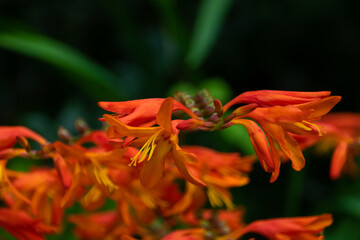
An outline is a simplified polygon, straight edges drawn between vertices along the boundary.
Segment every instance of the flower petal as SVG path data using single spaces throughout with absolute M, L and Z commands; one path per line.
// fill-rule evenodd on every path
M 348 145 L 346 141 L 341 141 L 337 146 L 334 151 L 332 156 L 330 170 L 330 178 L 332 179 L 336 179 L 339 177 L 342 170 L 346 161 L 348 153 Z
M 265 90 L 261 90 L 257 91 L 253 91 L 245 92 L 239 95 L 233 99 L 224 106 L 224 112 L 232 106 L 236 104 L 243 103 L 257 103 L 261 107 L 267 107 L 277 105 L 282 106 L 289 105 L 298 104 L 315 101 L 325 97 L 329 96 L 331 92 L 327 91 L 313 92 L 303 92 L 287 91 Z
M 158 141 L 156 142 L 156 146 L 151 158 L 146 160 L 145 161 L 142 168 L 140 175 L 140 181 L 143 186 L 147 188 L 151 188 L 155 186 L 160 180 L 163 175 L 164 166 L 167 155 L 171 150 L 172 146 L 168 141 L 166 141 L 160 137 Z
M 187 168 L 185 164 L 185 162 L 190 162 L 194 161 L 191 159 L 195 157 L 194 156 L 182 150 L 179 145 L 175 144 L 174 143 L 173 151 L 174 161 L 179 171 L 183 176 L 186 180 L 195 185 L 200 186 L 206 186 L 206 184 L 201 180 L 197 177 L 192 174 L 191 173 Z
M 161 105 L 156 117 L 157 121 L 158 124 L 167 131 L 167 132 L 172 133 L 172 127 L 171 120 L 173 105 L 173 100 L 170 96 L 169 98 L 166 98 L 164 102 Z
M 117 137 L 129 136 L 138 137 L 146 135 L 152 135 L 160 128 L 154 127 L 134 127 L 123 124 L 123 123 L 112 116 L 107 114 L 103 116 L 105 120 L 112 128 L 113 134 L 109 134 L 112 136 L 107 135 L 113 138 L 119 136 Z
M 250 138 L 251 143 L 256 153 L 263 168 L 266 172 L 273 172 L 275 168 L 275 165 L 274 160 L 271 154 L 267 139 L 262 129 L 253 121 L 245 119 L 233 119 L 231 122 L 235 124 L 239 124 L 244 126 L 247 130 Z

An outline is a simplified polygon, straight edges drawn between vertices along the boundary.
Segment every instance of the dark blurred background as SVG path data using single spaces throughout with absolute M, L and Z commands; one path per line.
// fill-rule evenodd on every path
M 24 125 L 33 129 L 50 140 L 55 140 L 57 128 L 61 125 L 73 131 L 73 122 L 81 116 L 95 129 L 101 126 L 97 119 L 104 113 L 97 106 L 97 102 L 103 100 L 117 101 L 151 97 L 165 97 L 177 90 L 185 90 L 192 94 L 202 88 L 207 88 L 217 97 L 225 102 L 243 91 L 262 89 L 309 91 L 331 90 L 334 95 L 340 95 L 344 98 L 333 110 L 360 112 L 359 84 L 360 74 L 360 16 L 358 12 L 360 2 L 353 0 L 312 0 L 290 1 L 248 0 L 204 0 L 200 1 L 160 0 L 139 1 L 105 0 L 40 1 L 0 0 L 0 125 Z M 248 219 L 334 212 L 336 221 L 328 234 L 328 239 L 360 239 L 360 234 L 357 227 L 360 222 L 360 181 L 346 178 L 335 182 L 328 180 L 329 155 L 315 159 L 309 152 L 309 161 L 306 169 L 299 173 L 293 172 L 288 164 L 283 167 L 278 181 L 271 185 L 260 168 L 256 168 L 252 176 L 255 181 L 235 193 L 236 202 L 246 205 Z M 201 135 L 197 140 L 220 150 L 247 152 L 244 141 L 236 142 L 233 132 L 218 135 L 225 139 L 226 146 L 219 145 L 220 139 Z M 355 231 L 351 236 L 341 237 L 350 231 Z

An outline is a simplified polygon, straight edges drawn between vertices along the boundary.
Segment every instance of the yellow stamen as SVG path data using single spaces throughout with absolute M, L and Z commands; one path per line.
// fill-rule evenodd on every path
M 130 161 L 129 166 L 136 166 L 137 163 L 140 163 L 144 161 L 147 156 L 148 161 L 149 160 L 150 160 L 152 156 L 156 146 L 155 141 L 160 133 L 162 132 L 160 131 L 158 131 L 150 137 L 146 142 L 135 156 L 130 158 L 131 159 L 131 163 Z M 140 159 L 138 159 L 139 157 L 140 155 Z
M 81 200 L 81 203 L 85 206 L 87 206 L 94 202 L 96 202 L 102 195 L 101 191 L 96 187 L 94 185 L 86 194 Z
M 302 121 L 305 123 L 316 128 L 319 134 L 319 136 L 323 136 L 322 133 L 322 131 L 319 126 L 313 123 L 306 121 Z M 325 134 L 325 131 L 324 132 Z
M 118 189 L 118 186 L 113 183 L 110 179 L 107 174 L 107 170 L 103 168 L 96 162 L 91 162 L 94 164 L 90 164 L 89 167 L 90 172 L 92 173 L 98 183 L 107 187 L 110 193 L 114 192 L 113 191 Z
M 295 122 L 294 125 L 304 130 L 308 131 L 312 131 L 312 128 L 309 127 L 300 122 Z
M 229 209 L 234 209 L 235 206 L 234 205 L 232 202 L 231 197 L 228 192 L 227 192 L 220 188 L 218 188 L 214 186 L 210 186 L 208 185 L 207 193 L 211 206 L 216 207 L 222 207 L 224 203 L 228 210 Z
M 310 127 L 308 126 L 312 126 L 317 129 L 317 130 L 319 134 L 319 136 L 322 136 L 322 131 L 319 126 L 313 123 L 303 120 L 302 122 L 295 122 L 294 125 L 306 131 L 310 131 L 314 130 Z

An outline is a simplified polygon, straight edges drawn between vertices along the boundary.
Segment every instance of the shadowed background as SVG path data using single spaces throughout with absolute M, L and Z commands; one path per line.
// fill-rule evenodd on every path
M 0 0 L 0 125 L 24 125 L 36 131 L 52 141 L 56 139 L 56 132 L 59 124 L 74 132 L 73 122 L 81 116 L 94 128 L 102 127 L 97 119 L 105 112 L 97 107 L 97 101 L 118 101 L 151 97 L 165 97 L 181 89 L 193 94 L 201 88 L 207 88 L 224 102 L 245 91 L 263 89 L 310 91 L 330 90 L 335 95 L 340 95 L 344 98 L 333 110 L 360 112 L 360 102 L 358 84 L 360 77 L 359 59 L 360 19 L 358 12 L 360 2 L 347 0 L 340 1 L 330 0 L 277 1 L 257 0 L 214 0 L 190 1 L 160 0 L 140 1 L 108 0 L 38 1 Z M 249 185 L 234 191 L 235 201 L 247 208 L 246 221 L 262 218 L 315 214 L 325 212 L 334 212 L 335 224 L 327 230 L 327 239 L 360 239 L 360 232 L 356 232 L 360 223 L 360 181 L 346 178 L 334 182 L 328 179 L 328 172 L 330 155 L 315 158 L 310 151 L 305 153 L 307 157 L 307 167 L 299 173 L 292 170 L 289 164 L 284 164 L 277 183 L 268 184 L 268 177 L 257 165 L 251 176 L 252 181 Z M 190 144 L 198 143 L 223 151 L 239 151 L 244 154 L 253 153 L 242 128 L 222 133 L 201 133 L 193 138 L 184 136 L 184 141 Z

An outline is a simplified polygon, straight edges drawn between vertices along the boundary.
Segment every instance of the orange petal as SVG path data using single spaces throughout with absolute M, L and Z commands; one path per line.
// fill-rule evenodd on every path
M 120 137 L 125 136 L 129 136 L 138 137 L 146 135 L 152 135 L 160 128 L 156 127 L 136 127 L 128 126 L 124 124 L 112 116 L 107 114 L 103 116 L 106 122 L 118 133 Z M 116 136 L 111 136 L 114 137 Z
M 263 168 L 266 172 L 273 172 L 275 168 L 275 164 L 268 144 L 267 139 L 262 129 L 253 121 L 245 119 L 233 119 L 231 122 L 235 124 L 239 124 L 244 126 L 247 130 L 250 138 L 251 143 L 256 153 Z
M 191 174 L 191 173 L 187 168 L 185 164 L 185 162 L 192 162 L 194 157 L 194 156 L 182 150 L 179 145 L 174 145 L 173 151 L 174 161 L 179 171 L 183 176 L 186 180 L 195 185 L 200 186 L 206 186 L 206 184 L 201 180 L 195 176 Z
M 327 97 L 318 101 L 296 105 L 296 107 L 297 107 L 303 111 L 311 111 L 310 115 L 307 116 L 307 119 L 317 119 L 326 114 L 341 100 L 341 96 L 330 96 L 332 97 Z
M 292 165 L 293 169 L 297 171 L 301 170 L 304 166 L 305 164 L 305 160 L 300 147 L 297 141 L 289 134 L 282 129 L 282 127 L 276 124 L 272 124 L 268 123 L 269 124 L 263 124 L 263 127 L 268 134 L 277 142 L 281 150 L 284 154 L 287 157 L 292 161 Z
M 241 238 L 240 237 L 246 233 L 253 232 L 261 235 L 269 239 L 299 239 L 316 240 L 320 238 L 320 234 L 323 232 L 324 228 L 330 226 L 332 223 L 332 216 L 329 214 L 323 214 L 323 215 L 304 217 L 283 218 L 279 218 L 264 220 L 259 220 L 252 223 L 246 226 L 237 237 Z M 278 238 L 281 236 L 283 238 Z
M 134 126 L 144 126 L 142 125 L 153 121 L 155 119 L 160 107 L 164 100 L 165 99 L 159 98 L 151 98 L 149 99 L 144 99 L 128 101 L 118 102 L 99 102 L 98 105 L 102 108 L 108 111 L 117 113 L 119 116 L 121 122 L 127 125 Z M 178 101 L 174 100 L 173 110 L 171 111 L 180 110 L 186 113 L 190 116 L 196 118 L 196 115 Z
M 346 161 L 348 153 L 348 145 L 346 141 L 341 141 L 337 146 L 333 153 L 331 161 L 330 172 L 330 178 L 332 179 L 336 179 L 339 177 L 342 170 Z
M 4 126 L 0 127 L 0 149 L 10 148 L 14 145 L 16 141 L 16 137 L 24 137 L 32 139 L 39 143 L 39 144 L 44 145 L 46 144 L 46 140 L 42 137 L 36 133 L 25 127 L 19 126 Z
M 270 138 L 269 142 L 271 154 L 274 160 L 275 166 L 274 172 L 273 170 L 270 180 L 270 183 L 272 183 L 277 179 L 279 175 L 281 162 L 280 157 L 273 140 L 271 139 Z
M 65 188 L 69 188 L 71 184 L 71 181 L 72 177 L 67 165 L 65 161 L 60 154 L 56 154 L 54 158 L 53 159 L 55 167 L 62 182 Z
M 168 132 L 172 133 L 172 128 L 171 119 L 173 107 L 173 99 L 170 97 L 169 97 L 165 99 L 165 100 L 161 105 L 156 117 L 157 121 L 158 124 Z
M 151 158 L 145 161 L 140 174 L 140 181 L 143 186 L 147 188 L 151 188 L 153 187 L 159 182 L 163 175 L 164 166 L 166 157 L 167 155 L 170 151 L 172 147 L 172 143 L 171 145 L 168 141 L 166 141 L 161 138 L 158 138 L 160 139 L 156 142 L 156 146 Z
M 257 103 L 261 107 L 266 107 L 278 105 L 281 106 L 289 105 L 298 104 L 315 101 L 330 95 L 330 91 L 312 92 L 301 92 L 287 91 L 265 90 L 261 90 L 257 91 L 253 91 L 245 92 L 239 95 L 233 99 L 224 106 L 224 112 L 232 106 L 236 104 L 243 103 Z

